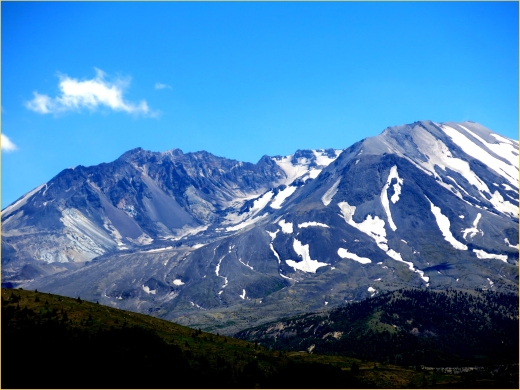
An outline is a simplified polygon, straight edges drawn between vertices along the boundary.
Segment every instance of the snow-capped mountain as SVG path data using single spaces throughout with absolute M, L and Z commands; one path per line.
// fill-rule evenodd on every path
M 343 303 L 401 287 L 518 290 L 518 141 L 505 138 L 474 122 L 440 123 L 424 121 L 385 129 L 382 134 L 361 141 L 343 150 L 304 150 L 285 157 L 264 157 L 256 164 L 237 162 L 202 152 L 184 154 L 178 149 L 158 154 L 138 149 L 129 151 L 112 163 L 66 170 L 2 210 L 2 248 L 3 282 L 92 300 L 203 327 L 219 326 L 223 333 L 279 317 Z

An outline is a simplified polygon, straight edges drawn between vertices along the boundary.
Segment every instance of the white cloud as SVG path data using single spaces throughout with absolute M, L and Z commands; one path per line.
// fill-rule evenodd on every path
M 169 88 L 167 89 L 172 89 L 172 87 L 166 84 L 158 83 L 155 84 L 155 89 L 164 89 Z
M 1 135 L 1 150 L 6 151 L 4 152 L 9 152 L 13 151 L 17 149 L 17 147 L 6 135 L 2 134 Z
M 112 83 L 105 80 L 105 73 L 95 67 L 96 75 L 93 79 L 81 81 L 70 77 L 66 75 L 59 75 L 59 88 L 62 94 L 54 98 L 34 92 L 34 99 L 26 103 L 26 107 L 31 110 L 41 114 L 54 114 L 86 108 L 93 111 L 102 106 L 107 107 L 115 111 L 121 111 L 132 114 L 141 114 L 155 117 L 156 113 L 152 111 L 144 100 L 137 104 L 124 101 L 123 96 L 124 89 L 129 86 L 129 80 L 119 79 Z

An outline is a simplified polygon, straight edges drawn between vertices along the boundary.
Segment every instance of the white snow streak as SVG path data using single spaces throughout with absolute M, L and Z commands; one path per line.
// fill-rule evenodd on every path
M 270 243 L 270 248 L 274 254 L 277 259 L 278 259 L 278 262 L 280 265 L 281 261 L 281 260 L 278 254 L 274 248 L 272 243 Z
M 404 261 L 399 253 L 392 249 L 388 248 L 386 236 L 386 231 L 384 227 L 385 222 L 376 215 L 373 219 L 371 215 L 367 216 L 366 220 L 361 223 L 357 223 L 353 221 L 352 216 L 354 215 L 356 208 L 355 206 L 351 206 L 346 202 L 339 202 L 338 205 L 340 208 L 341 212 L 340 216 L 343 217 L 348 224 L 356 228 L 374 239 L 379 248 L 383 250 L 386 254 L 395 260 L 407 264 L 411 271 L 419 273 L 421 278 L 427 282 L 429 281 L 429 278 L 424 276 L 423 272 L 415 269 L 413 263 L 411 262 Z
M 493 204 L 494 208 L 503 213 L 511 214 L 511 216 L 516 217 L 518 217 L 519 211 L 519 207 L 513 204 L 508 201 L 505 201 L 501 194 L 497 191 L 495 191 L 489 201 Z
M 431 207 L 431 211 L 434 215 L 436 219 L 437 224 L 442 233 L 445 240 L 449 242 L 455 249 L 462 250 L 468 250 L 467 246 L 456 240 L 449 229 L 450 227 L 450 222 L 448 218 L 444 215 L 442 213 L 440 208 L 436 206 L 430 201 L 428 197 L 426 197 Z
M 274 238 L 275 240 L 277 234 L 280 230 L 278 229 L 274 232 L 266 231 L 269 235 L 270 236 L 272 241 L 274 241 Z
M 297 187 L 289 186 L 283 190 L 278 193 L 273 200 L 270 205 L 270 207 L 276 209 L 280 209 L 283 202 L 289 197 L 296 191 Z
M 394 232 L 397 228 L 392 218 L 387 191 L 394 177 L 398 181 L 393 185 L 394 189 L 394 193 L 391 198 L 390 201 L 395 204 L 399 200 L 399 196 L 401 192 L 401 186 L 403 183 L 403 179 L 399 178 L 396 165 L 394 165 L 391 169 L 385 185 L 382 190 L 380 198 L 381 198 L 381 202 L 386 213 L 390 228 L 391 228 Z
M 353 253 L 347 251 L 349 249 L 339 248 L 337 252 L 340 257 L 343 258 L 347 258 L 358 262 L 362 264 L 367 264 L 372 262 L 369 258 L 361 257 Z
M 511 245 L 508 239 L 509 238 L 504 238 L 504 241 L 507 246 L 512 248 L 519 249 L 519 244 L 515 245 Z
M 480 259 L 497 259 L 507 263 L 507 255 L 503 255 L 493 254 L 488 253 L 482 250 L 473 249 L 473 252 L 476 253 L 477 257 Z
M 312 226 L 316 227 L 320 227 L 329 228 L 329 226 L 325 224 L 317 222 L 305 222 L 297 225 L 299 226 L 297 227 L 302 228 L 306 228 Z
M 2 211 L 2 217 L 5 217 L 17 210 L 21 207 L 25 205 L 31 196 L 32 196 L 46 185 L 47 184 L 42 184 L 31 191 L 14 203 L 7 207 Z
M 237 225 L 230 227 L 226 227 L 226 231 L 235 231 L 240 230 L 248 226 L 253 224 L 269 215 L 270 214 L 266 213 L 261 216 L 258 216 L 251 219 L 243 222 Z
M 238 260 L 238 261 L 245 266 L 251 269 L 252 270 L 254 270 L 254 268 L 248 264 L 244 263 L 241 259 L 240 257 Z
M 462 133 L 446 125 L 441 125 L 441 129 L 467 154 L 480 161 L 510 182 L 514 187 L 518 188 L 518 181 L 519 171 L 516 165 L 518 164 L 518 149 L 509 143 L 490 144 L 474 133 L 462 126 L 470 135 L 479 141 L 494 153 L 506 159 L 509 163 L 504 162 L 504 161 L 493 156 Z
M 466 241 L 467 239 L 467 234 L 471 233 L 470 236 L 470 238 L 472 238 L 478 233 L 484 234 L 482 230 L 477 228 L 478 223 L 481 217 L 481 213 L 478 213 L 476 218 L 473 223 L 473 226 L 470 228 L 462 229 L 461 232 L 463 233 L 463 237 Z
M 322 197 L 321 199 L 324 205 L 327 206 L 329 205 L 332 199 L 336 193 L 337 193 L 339 184 L 341 180 L 341 178 L 339 178 L 325 193 Z

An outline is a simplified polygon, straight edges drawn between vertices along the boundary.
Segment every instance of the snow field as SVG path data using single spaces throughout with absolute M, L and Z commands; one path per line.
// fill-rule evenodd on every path
M 280 209 L 284 201 L 289 197 L 296 191 L 297 187 L 289 186 L 283 190 L 278 193 L 273 200 L 270 205 L 270 207 L 276 209 Z
M 142 286 L 143 291 L 147 293 L 148 294 L 156 295 L 154 294 L 156 294 L 156 290 L 149 290 L 151 289 L 147 286 L 143 285 Z
M 281 228 L 283 233 L 288 234 L 292 234 L 293 232 L 293 223 L 291 222 L 285 222 L 285 219 L 282 220 L 278 222 L 278 223 Z
M 294 238 L 293 247 L 295 251 L 302 259 L 299 263 L 292 260 L 286 260 L 286 263 L 294 269 L 298 269 L 305 272 L 311 273 L 315 273 L 318 268 L 325 266 L 330 264 L 320 262 L 316 260 L 311 260 L 309 252 L 309 244 L 302 245 L 302 243 Z
M 403 179 L 399 178 L 397 170 L 397 166 L 394 165 L 391 169 L 389 175 L 380 195 L 381 202 L 386 213 L 390 228 L 391 228 L 394 232 L 397 228 L 392 218 L 387 191 L 393 179 L 397 179 L 397 182 L 393 185 L 394 189 L 394 193 L 391 198 L 390 201 L 395 204 L 399 199 L 401 191 L 401 186 L 403 183 Z
M 384 227 L 385 222 L 377 216 L 373 217 L 369 214 L 363 223 L 357 223 L 353 221 L 352 217 L 355 212 L 356 208 L 355 206 L 351 206 L 346 202 L 337 203 L 340 208 L 341 212 L 340 216 L 342 216 L 348 224 L 356 228 L 374 239 L 379 248 L 383 250 L 388 256 L 397 261 L 407 264 L 409 268 L 412 272 L 417 272 L 424 281 L 428 282 L 429 278 L 425 276 L 423 272 L 415 268 L 412 262 L 404 261 L 401 256 L 401 254 L 392 249 L 388 248 L 386 236 L 386 231 Z
M 479 259 L 497 259 L 507 263 L 507 259 L 508 259 L 507 255 L 503 255 L 493 254 L 488 253 L 482 250 L 473 249 L 473 251 Z
M 361 257 L 353 253 L 347 251 L 349 249 L 339 248 L 337 252 L 340 257 L 343 258 L 347 258 L 358 262 L 362 264 L 367 264 L 372 262 L 369 258 Z
M 298 228 L 302 228 L 313 227 L 320 227 L 329 228 L 329 226 L 325 224 L 317 222 L 303 222 L 305 223 L 298 224 Z
M 452 140 L 456 144 L 467 154 L 480 161 L 510 182 L 514 187 L 518 188 L 518 181 L 519 171 L 517 166 L 518 162 L 518 149 L 509 143 L 490 144 L 464 126 L 460 126 L 475 139 L 476 139 L 489 150 L 498 155 L 508 160 L 509 163 L 495 157 L 483 148 L 475 143 L 467 136 L 453 128 L 442 124 L 441 128 Z
M 339 184 L 340 184 L 341 178 L 339 178 L 325 193 L 322 197 L 321 199 L 324 205 L 324 206 L 328 206 L 330 203 L 335 194 L 337 193 Z
M 463 234 L 463 238 L 466 239 L 468 233 L 469 235 L 470 233 L 470 238 L 472 238 L 478 233 L 482 233 L 480 234 L 484 235 L 483 231 L 481 229 L 477 229 L 478 223 L 481 217 L 481 213 L 478 213 L 476 218 L 473 223 L 473 225 L 471 228 L 463 229 L 461 231 Z
M 450 227 L 450 222 L 448 218 L 444 215 L 442 213 L 440 208 L 436 206 L 430 201 L 428 197 L 426 197 L 431 207 L 431 211 L 434 215 L 438 226 L 442 233 L 445 240 L 451 244 L 455 249 L 462 250 L 468 250 L 467 246 L 456 240 L 449 229 Z

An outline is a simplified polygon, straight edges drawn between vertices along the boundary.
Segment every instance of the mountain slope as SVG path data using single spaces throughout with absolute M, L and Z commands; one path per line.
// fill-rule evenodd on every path
M 28 194 L 3 211 L 3 281 L 71 296 L 78 295 L 116 307 L 150 313 L 169 320 L 229 333 L 287 315 L 313 311 L 404 287 L 482 289 L 518 292 L 518 144 L 472 122 L 439 124 L 429 121 L 388 128 L 380 135 L 362 140 L 344 150 L 299 151 L 288 157 L 263 157 L 257 165 L 221 159 L 204 152 L 183 154 L 177 150 L 161 153 L 132 150 L 113 163 L 65 171 L 45 185 Z
M 407 289 L 394 291 L 335 309 L 282 320 L 239 332 L 236 337 L 252 341 L 256 340 L 269 348 L 293 350 L 308 350 L 314 353 L 353 356 L 360 358 L 408 365 L 445 366 L 479 366 L 493 364 L 513 364 L 518 362 L 518 296 L 491 292 L 416 290 Z

